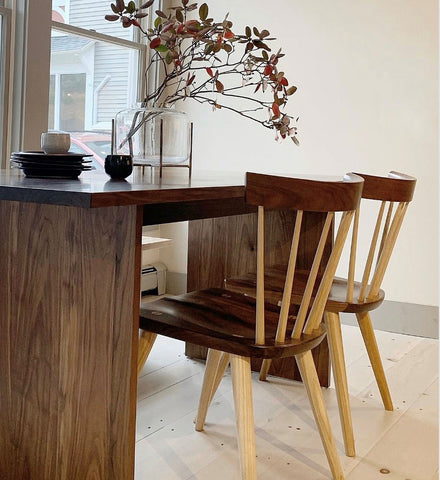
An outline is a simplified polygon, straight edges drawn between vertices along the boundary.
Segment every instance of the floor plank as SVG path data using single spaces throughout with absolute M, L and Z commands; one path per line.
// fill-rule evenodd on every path
M 395 412 L 386 412 L 383 408 L 358 328 L 343 325 L 343 334 L 357 452 L 355 459 L 344 456 L 335 392 L 332 387 L 323 390 L 333 431 L 347 480 L 438 480 L 438 341 L 385 332 L 376 332 L 395 407 Z M 230 373 L 227 371 L 209 411 L 204 432 L 194 432 L 194 420 L 202 379 L 204 363 L 185 358 L 183 343 L 161 337 L 157 342 L 139 378 L 136 457 L 136 480 L 240 480 Z M 258 382 L 257 374 L 253 374 L 254 407 L 256 420 L 257 459 L 259 480 L 318 480 L 331 478 L 330 472 L 302 383 L 270 377 L 268 382 Z
M 376 479 L 381 470 L 389 471 L 385 479 L 399 479 L 424 480 L 432 477 L 435 461 L 435 456 L 438 451 L 438 381 L 436 381 L 412 404 L 391 429 L 383 436 L 360 462 L 347 478 L 347 480 L 356 479 Z

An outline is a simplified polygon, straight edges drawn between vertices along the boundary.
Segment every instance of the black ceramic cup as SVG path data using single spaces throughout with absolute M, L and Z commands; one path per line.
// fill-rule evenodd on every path
M 133 165 L 132 155 L 124 155 L 112 154 L 106 156 L 104 167 L 107 174 L 113 179 L 124 179 L 132 173 Z

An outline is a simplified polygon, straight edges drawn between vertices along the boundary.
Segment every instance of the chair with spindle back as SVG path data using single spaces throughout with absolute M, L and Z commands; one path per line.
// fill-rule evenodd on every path
M 295 357 L 308 395 L 334 480 L 343 479 L 343 474 L 330 426 L 311 352 L 325 337 L 325 329 L 322 322 L 323 312 L 345 240 L 361 194 L 363 180 L 354 174 L 335 181 L 291 178 L 251 173 L 246 173 L 246 203 L 258 206 L 257 261 L 257 295 L 255 299 L 242 294 L 216 288 L 193 292 L 181 296 L 164 298 L 141 308 L 140 327 L 144 332 L 140 340 L 149 350 L 157 334 L 164 335 L 197 344 L 209 348 L 207 362 L 196 423 L 196 430 L 202 430 L 210 401 L 226 365 L 231 362 L 234 400 L 236 413 L 241 471 L 243 480 L 253 480 L 257 478 L 251 380 L 250 357 L 256 357 L 264 359 Z M 265 302 L 264 283 L 264 208 L 297 210 L 296 219 L 281 308 Z M 291 292 L 300 235 L 303 211 L 317 211 L 327 213 L 315 256 L 315 263 L 324 267 L 319 287 L 313 296 L 306 294 L 300 303 L 296 317 L 289 313 Z M 332 250 L 327 259 L 323 252 L 331 233 L 336 212 L 342 212 L 341 218 Z M 312 269 L 309 282 L 315 283 L 317 271 Z
M 325 318 L 341 420 L 346 452 L 350 457 L 355 455 L 354 439 L 352 429 L 339 314 L 343 312 L 356 314 L 384 406 L 386 410 L 394 410 L 372 325 L 369 312 L 380 306 L 384 299 L 385 293 L 380 287 L 409 203 L 412 199 L 416 181 L 413 177 L 397 172 L 390 172 L 387 177 L 382 177 L 358 173 L 364 180 L 364 185 L 361 204 L 357 210 L 353 224 L 348 273 L 347 278 L 335 277 L 325 309 Z M 377 207 L 376 221 L 372 233 L 360 282 L 355 282 L 355 267 L 357 263 L 358 235 L 361 212 L 367 208 L 367 202 L 370 208 Z M 276 266 L 266 270 L 266 283 L 270 285 L 270 301 L 276 303 L 280 300 L 283 287 L 282 277 L 286 268 L 282 266 Z M 250 274 L 236 279 L 226 279 L 225 284 L 226 288 L 255 296 L 255 275 Z M 304 282 L 301 276 L 302 272 L 298 275 L 291 299 L 292 304 L 300 304 L 304 289 Z M 269 370 L 271 361 L 265 359 L 260 372 L 260 379 L 265 380 Z

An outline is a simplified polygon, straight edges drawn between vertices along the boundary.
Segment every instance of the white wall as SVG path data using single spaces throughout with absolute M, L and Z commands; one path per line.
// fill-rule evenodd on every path
M 389 300 L 432 305 L 438 305 L 438 127 L 438 8 L 436 0 L 375 0 L 356 2 L 349 0 L 273 0 L 269 3 L 261 0 L 241 1 L 224 0 L 220 2 L 210 2 L 210 15 L 220 19 L 228 11 L 236 32 L 243 31 L 246 25 L 268 29 L 287 55 L 279 62 L 289 80 L 299 88 L 291 100 L 290 113 L 300 116 L 300 148 L 289 140 L 280 145 L 273 140 L 274 133 L 226 111 L 212 112 L 209 107 L 187 102 L 183 105 L 195 123 L 194 169 L 244 171 L 249 170 L 279 173 L 320 173 L 337 174 L 354 170 L 384 175 L 388 170 L 397 170 L 416 176 L 418 180 L 414 200 L 409 209 L 384 285 Z

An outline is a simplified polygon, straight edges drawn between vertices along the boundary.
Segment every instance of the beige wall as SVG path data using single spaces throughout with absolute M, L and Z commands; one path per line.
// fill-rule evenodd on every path
M 210 2 L 211 15 L 218 18 L 229 12 L 237 33 L 247 25 L 268 29 L 286 54 L 282 64 L 287 77 L 299 88 L 291 102 L 291 113 L 300 115 L 300 147 L 295 147 L 290 140 L 282 144 L 275 143 L 272 132 L 225 111 L 212 112 L 209 107 L 187 102 L 183 105 L 195 123 L 194 165 L 196 169 L 249 170 L 284 173 L 342 173 L 353 170 L 382 174 L 390 170 L 403 171 L 419 178 L 414 201 L 411 206 L 384 284 L 389 300 L 438 306 L 438 205 L 438 6 L 436 0 L 373 0 L 357 2 L 350 0 L 304 0 L 240 1 L 224 0 L 220 2 Z

